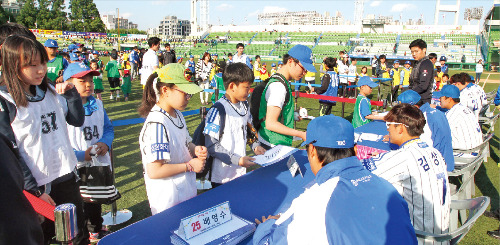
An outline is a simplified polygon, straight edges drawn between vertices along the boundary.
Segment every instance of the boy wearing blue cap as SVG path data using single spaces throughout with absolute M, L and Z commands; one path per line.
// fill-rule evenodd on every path
M 253 237 L 254 244 L 387 244 L 416 244 L 417 240 L 411 222 L 407 203 L 390 183 L 366 170 L 355 155 L 354 136 L 354 128 L 347 120 L 333 115 L 328 115 L 311 120 L 307 128 L 307 140 L 302 144 L 306 146 L 310 166 L 315 178 L 314 184 L 293 201 L 289 209 L 281 215 L 264 217 L 262 221 L 256 220 L 258 226 Z
M 441 71 L 445 74 L 449 73 L 448 72 L 448 65 L 446 63 L 447 59 L 446 56 L 442 56 L 440 57 Z
M 64 72 L 64 80 L 73 83 L 80 94 L 85 112 L 85 119 L 84 124 L 80 127 L 75 127 L 71 125 L 67 124 L 69 138 L 78 161 L 77 167 L 80 173 L 82 179 L 86 168 L 96 163 L 92 161 L 92 155 L 97 155 L 97 161 L 106 166 L 110 166 L 111 160 L 108 152 L 112 144 L 114 137 L 114 132 L 113 127 L 106 113 L 101 100 L 95 99 L 92 95 L 94 89 L 93 76 L 99 76 L 99 72 L 91 69 L 83 63 L 71 63 Z M 103 220 L 101 216 L 102 209 L 100 203 L 83 202 L 85 222 L 90 233 L 90 240 L 93 242 L 98 240 L 108 233 L 102 230 L 102 224 Z M 98 179 L 98 176 L 93 177 Z
M 62 56 L 58 55 L 58 42 L 52 39 L 48 39 L 44 44 L 45 49 L 47 52 L 49 59 L 47 63 L 47 77 L 54 83 L 52 84 L 64 82 L 63 81 L 62 74 L 65 69 L 66 69 L 69 63 Z
M 392 96 L 392 100 L 395 102 L 398 94 L 400 78 L 400 72 L 399 68 L 400 64 L 399 60 L 395 60 L 393 63 L 393 69 L 392 67 L 389 73 L 390 76 L 393 80 L 392 85 L 393 83 Z
M 272 66 L 270 73 L 271 76 L 275 74 L 277 71 L 276 67 L 276 63 L 272 63 L 271 68 Z
M 444 85 L 441 91 L 434 93 L 434 96 L 440 99 L 441 107 L 449 110 L 445 114 L 448 120 L 450 126 L 452 138 L 452 145 L 454 149 L 471 149 L 480 145 L 483 141 L 481 128 L 473 112 L 467 107 L 461 104 L 460 93 L 459 89 L 453 85 Z M 460 154 L 454 154 L 459 157 L 474 157 L 472 154 Z M 457 167 L 460 162 L 456 162 Z
M 274 76 L 270 78 L 264 90 L 261 97 L 257 121 L 258 120 L 262 122 L 259 126 L 253 125 L 259 128 L 259 140 L 264 146 L 263 147 L 268 149 L 276 145 L 282 145 L 291 146 L 294 135 L 305 140 L 305 132 L 294 129 L 294 106 L 292 96 L 292 92 L 289 80 L 300 80 L 308 71 L 317 72 L 312 61 L 312 53 L 311 49 L 303 45 L 297 45 L 289 50 L 288 54 L 284 55 L 283 60 L 284 65 Z
M 192 77 L 195 77 L 195 65 L 196 65 L 194 61 L 194 56 L 192 55 L 190 55 L 189 59 L 185 64 L 186 68 L 187 68 L 191 71 Z
M 352 125 L 356 128 L 366 124 L 377 118 L 375 113 L 372 114 L 370 100 L 366 97 L 372 93 L 372 88 L 379 86 L 377 83 L 373 82 L 371 78 L 367 76 L 359 78 L 357 86 L 360 91 L 357 97 L 353 114 Z

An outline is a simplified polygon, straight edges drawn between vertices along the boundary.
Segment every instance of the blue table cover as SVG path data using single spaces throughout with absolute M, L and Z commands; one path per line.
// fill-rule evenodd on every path
M 286 165 L 288 158 L 267 167 L 260 168 L 230 182 L 206 192 L 160 213 L 128 226 L 105 237 L 99 241 L 98 245 L 117 244 L 145 244 L 149 245 L 158 244 L 171 244 L 170 239 L 171 231 L 178 229 L 181 219 L 221 203 L 228 201 L 232 212 L 237 215 L 253 222 L 255 218 L 261 219 L 262 216 L 273 215 L 285 211 L 290 206 L 292 201 L 305 191 L 305 187 L 313 181 L 315 177 L 310 168 L 305 150 L 299 150 L 293 154 L 298 163 L 303 174 L 303 178 L 299 173 L 293 178 Z M 245 239 L 241 244 L 252 244 L 252 237 Z

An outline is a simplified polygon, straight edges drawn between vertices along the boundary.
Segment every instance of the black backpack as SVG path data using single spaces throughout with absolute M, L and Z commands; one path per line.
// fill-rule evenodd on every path
M 287 84 L 285 78 L 280 74 L 276 73 L 271 76 L 257 85 L 253 91 L 250 98 L 250 112 L 252 116 L 252 123 L 256 131 L 258 132 L 262 123 L 264 120 L 264 118 L 259 118 L 259 112 L 261 99 L 263 92 L 271 78 L 275 78 L 285 86 L 287 93 L 285 97 L 284 105 L 286 105 L 290 99 L 290 95 Z
M 205 127 L 206 119 L 205 117 L 197 127 L 193 134 L 193 138 L 192 143 L 198 146 L 205 146 L 205 135 L 203 132 Z M 221 139 L 224 133 L 225 122 L 225 118 L 226 114 L 224 106 L 220 102 L 215 102 L 211 108 L 217 108 L 220 118 L 219 139 Z M 208 155 L 203 171 L 199 173 L 196 173 L 196 178 L 202 178 L 208 175 L 208 180 L 211 180 L 213 157 Z

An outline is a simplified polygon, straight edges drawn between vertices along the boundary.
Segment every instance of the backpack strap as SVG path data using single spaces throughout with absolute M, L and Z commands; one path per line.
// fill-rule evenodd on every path
M 225 109 L 222 103 L 218 102 L 215 102 L 212 107 L 216 108 L 219 114 L 220 120 L 219 139 L 221 139 L 224 133 L 225 121 L 226 117 L 225 119 L 226 114 Z
M 284 106 L 289 102 L 290 98 L 290 94 L 288 88 L 288 84 L 286 80 L 283 76 L 284 75 L 278 74 L 280 73 L 275 73 L 269 78 L 268 79 L 274 78 L 278 80 L 284 87 L 285 85 L 286 93 L 284 104 L 283 106 Z

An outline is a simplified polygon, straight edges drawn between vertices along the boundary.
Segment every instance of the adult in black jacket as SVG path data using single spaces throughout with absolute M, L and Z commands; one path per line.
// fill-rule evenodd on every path
M 23 175 L 18 159 L 19 158 L 9 139 L 2 134 L 0 134 L 0 165 L 0 186 L 2 186 L 2 190 L 0 193 L 0 198 L 4 203 L 4 207 L 0 209 L 0 244 L 43 244 L 43 233 L 36 213 L 31 205 L 23 193 L 24 184 Z
M 434 68 L 433 64 L 426 55 L 426 50 L 427 46 L 426 42 L 421 39 L 416 39 L 409 45 L 412 55 L 416 62 L 412 71 L 410 75 L 409 83 L 409 89 L 413 90 L 420 94 L 421 98 L 421 103 L 430 103 L 432 98 L 432 87 L 435 75 L 434 72 Z
M 163 64 L 164 66 L 170 63 L 176 63 L 176 56 L 175 51 L 171 50 L 170 44 L 168 43 L 166 43 L 165 46 L 166 51 L 163 54 Z

